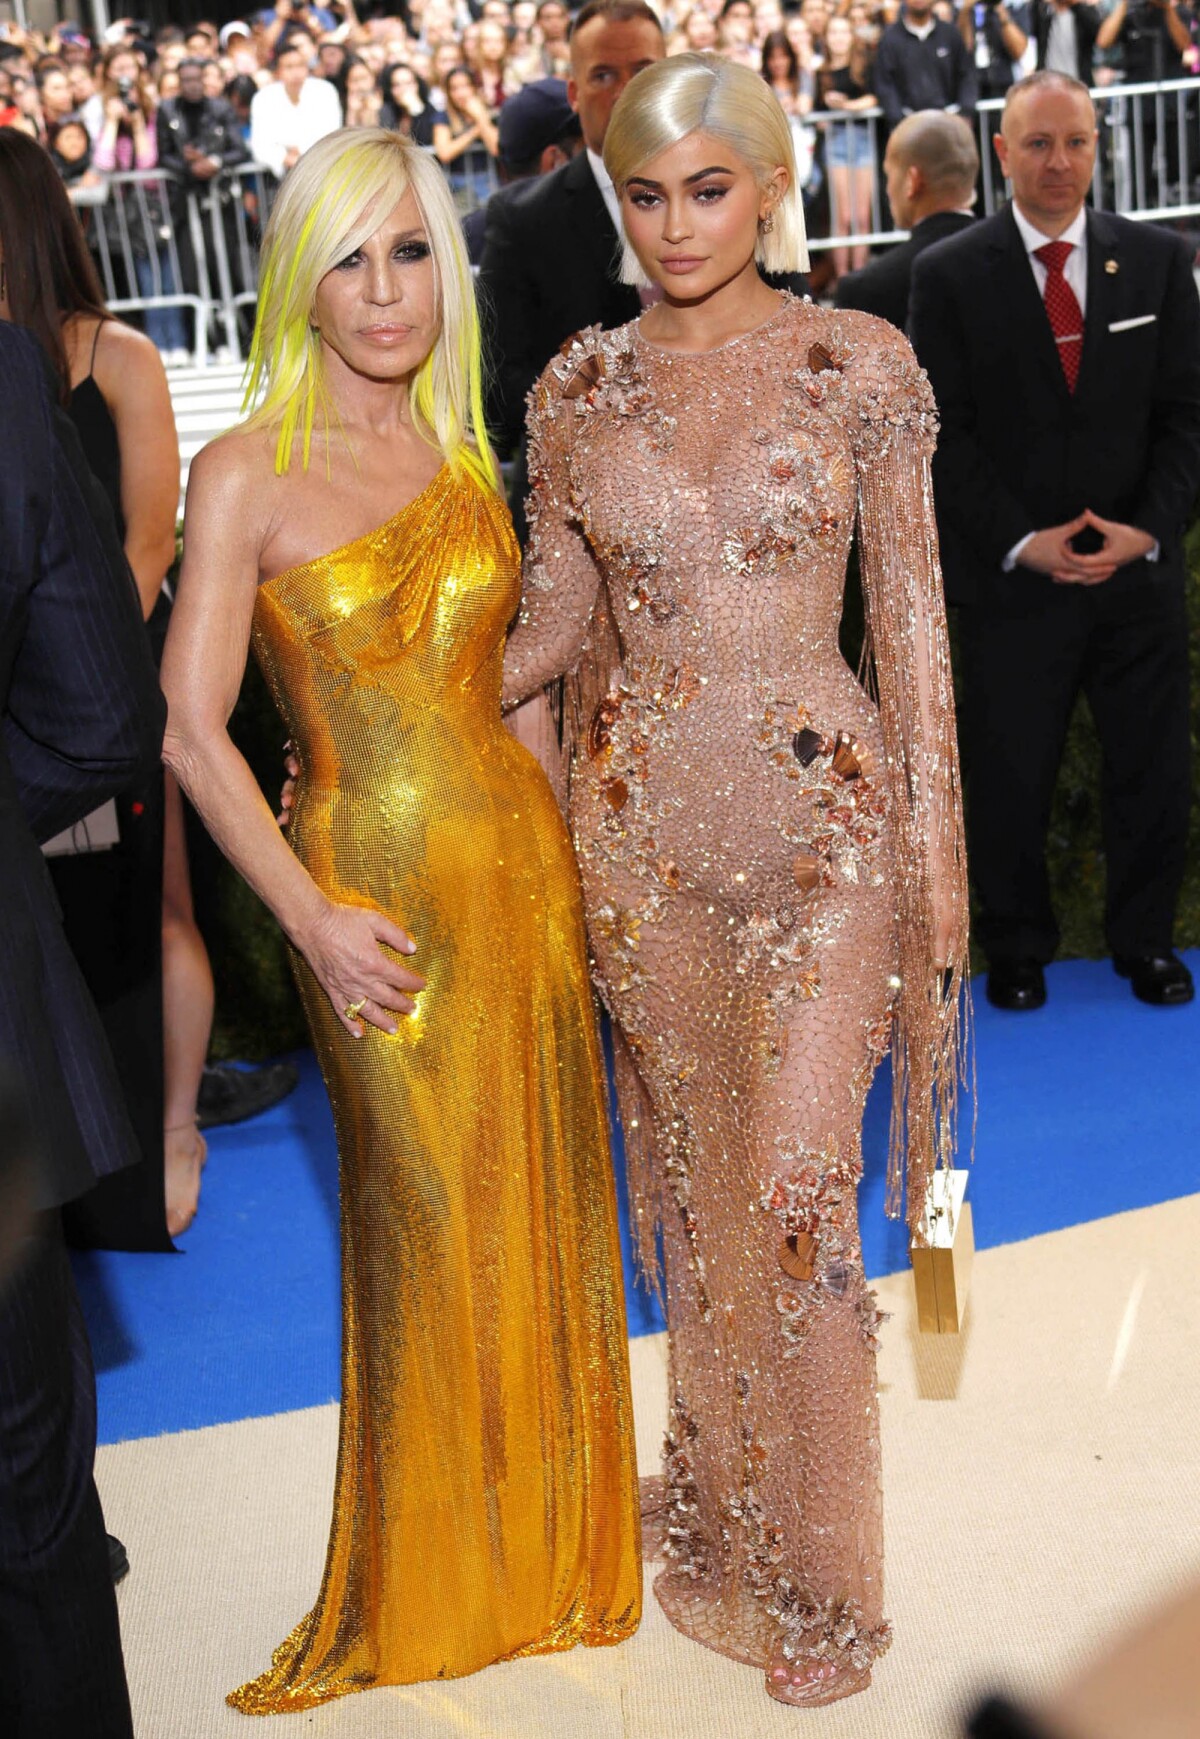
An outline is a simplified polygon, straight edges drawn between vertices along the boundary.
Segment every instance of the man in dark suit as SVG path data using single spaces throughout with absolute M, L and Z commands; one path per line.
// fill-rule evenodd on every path
M 908 241 L 887 247 L 874 261 L 838 281 L 836 305 L 875 314 L 906 330 L 912 262 L 928 247 L 971 225 L 979 158 L 971 128 L 962 118 L 936 110 L 925 110 L 905 118 L 889 137 L 884 160 L 885 183 L 890 210 L 898 228 L 911 231 Z
M 67 944 L 39 844 L 153 770 L 159 756 L 165 712 L 133 585 L 107 506 L 88 472 L 72 426 L 56 405 L 41 351 L 29 335 L 0 320 L 0 397 L 9 408 L 9 439 L 0 444 L 0 1006 L 0 1067 L 21 1082 L 37 1147 L 31 1209 L 12 1272 L 0 1282 L 0 1730 L 7 1739 L 123 1739 L 132 1734 L 108 1548 L 92 1472 L 96 1434 L 94 1382 L 87 1340 L 63 1245 L 58 1209 L 138 1156 L 97 1015 Z
M 527 392 L 566 339 L 591 324 L 614 328 L 638 316 L 640 292 L 617 281 L 619 215 L 616 195 L 602 161 L 603 141 L 615 102 L 635 73 L 663 58 L 665 47 L 661 23 L 644 0 L 590 0 L 577 15 L 570 33 L 571 68 L 567 95 L 580 120 L 585 149 L 554 173 L 500 191 L 488 201 L 486 233 L 479 285 L 491 370 L 488 425 L 499 450 L 509 452 L 522 441 Z
M 1200 312 L 1189 250 L 1175 233 L 1085 209 L 1096 149 L 1095 114 L 1085 86 L 1061 73 L 1037 72 L 1010 92 L 996 146 L 1014 193 L 1010 208 L 920 255 L 913 272 L 910 323 L 917 354 L 928 371 L 943 421 L 933 477 L 948 598 L 959 606 L 963 751 L 968 790 L 970 857 L 981 910 L 977 934 L 989 961 L 989 998 L 1003 1008 L 1032 1009 L 1045 1001 L 1044 967 L 1059 941 L 1044 867 L 1046 830 L 1067 725 L 1080 690 L 1090 706 L 1104 754 L 1101 805 L 1107 870 L 1106 935 L 1116 966 L 1144 1002 L 1178 1005 L 1194 995 L 1190 973 L 1172 952 L 1174 912 L 1184 865 L 1189 808 L 1189 701 L 1182 534 L 1200 482 Z

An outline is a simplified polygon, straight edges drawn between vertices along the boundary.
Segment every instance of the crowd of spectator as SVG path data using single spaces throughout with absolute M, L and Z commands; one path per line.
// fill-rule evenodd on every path
M 48 35 L 0 24 L 0 125 L 23 129 L 46 147 L 75 200 L 115 244 L 124 239 L 129 294 L 162 299 L 190 287 L 182 196 L 239 164 L 255 162 L 281 178 L 314 141 L 340 126 L 384 126 L 400 130 L 437 156 L 465 216 L 509 178 L 500 144 L 503 105 L 530 82 L 569 77 L 571 12 L 564 0 L 370 0 L 360 14 L 354 0 L 276 0 L 274 7 L 219 27 L 210 21 L 153 30 L 137 20 L 118 20 L 99 38 L 78 24 L 64 22 Z M 887 133 L 913 111 L 935 108 L 966 114 L 1038 66 L 1070 73 L 1091 84 L 1177 78 L 1200 70 L 1196 14 L 1180 0 L 959 0 L 772 0 L 667 0 L 658 6 L 669 53 L 691 50 L 724 56 L 763 73 L 790 117 L 811 235 L 855 238 L 889 226 L 880 170 Z M 146 310 L 146 328 L 169 362 L 189 355 L 184 309 L 160 305 Z M 108 198 L 105 183 L 118 171 L 157 169 L 163 180 L 137 189 L 138 221 L 130 221 L 128 187 Z M 818 278 L 819 289 L 866 262 L 865 243 L 833 247 Z M 1159 143 L 1152 105 L 1146 105 L 1141 144 L 1148 175 Z M 1157 124 L 1168 133 L 1179 124 L 1173 115 Z

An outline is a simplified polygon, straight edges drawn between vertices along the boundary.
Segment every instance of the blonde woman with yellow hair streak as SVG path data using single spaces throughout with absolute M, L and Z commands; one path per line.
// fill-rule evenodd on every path
M 577 872 L 550 785 L 500 723 L 503 634 L 518 601 L 518 555 L 483 430 L 475 301 L 457 221 L 437 164 L 393 133 L 364 129 L 319 141 L 287 178 L 266 232 L 247 421 L 198 455 L 190 476 L 182 579 L 162 673 L 170 707 L 166 757 L 220 846 L 278 919 L 293 948 L 297 980 L 335 1114 L 340 1158 L 343 1277 L 342 1410 L 333 1521 L 319 1599 L 260 1675 L 229 1698 L 247 1714 L 293 1711 L 372 1686 L 452 1678 L 510 1657 L 621 1641 L 640 1615 L 640 1547 L 625 1325 L 601 1063 L 591 1004 Z M 226 729 L 251 643 L 296 745 L 302 768 L 287 842 Z
M 919 1223 L 931 1170 L 952 1150 L 959 987 L 966 962 L 966 900 L 952 692 L 929 474 L 935 420 L 930 392 L 904 337 L 880 319 L 828 312 L 770 289 L 759 274 L 803 268 L 804 229 L 788 118 L 763 78 L 715 57 L 681 54 L 639 72 L 616 103 L 603 151 L 622 209 L 625 281 L 655 285 L 662 298 L 625 328 L 582 332 L 541 377 L 530 422 L 531 527 L 522 615 L 506 649 L 506 697 L 514 704 L 560 673 L 580 671 L 571 810 L 595 972 L 620 1037 L 618 1081 L 643 1253 L 661 1226 L 670 1346 L 670 1417 L 662 1488 L 650 1494 L 667 1560 L 654 1589 L 670 1620 L 691 1638 L 764 1671 L 767 1692 L 787 1704 L 819 1705 L 864 1689 L 891 1635 L 884 1615 L 876 1347 L 880 1319 L 864 1274 L 857 1219 L 863 1103 L 879 1058 L 892 1049 L 896 1110 L 889 1206 Z M 879 702 L 844 663 L 837 642 L 847 561 L 856 523 Z M 617 666 L 585 700 L 585 645 L 608 606 L 620 637 Z

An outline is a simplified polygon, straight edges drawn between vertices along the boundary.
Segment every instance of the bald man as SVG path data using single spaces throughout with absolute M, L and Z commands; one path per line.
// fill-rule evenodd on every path
M 887 196 L 896 228 L 911 231 L 908 241 L 892 245 L 866 266 L 842 278 L 837 286 L 836 305 L 878 315 L 902 330 L 907 329 L 910 282 L 914 260 L 927 248 L 954 235 L 971 224 L 979 159 L 971 127 L 960 117 L 937 110 L 924 110 L 904 118 L 889 136 L 884 162 Z
M 1102 745 L 1100 808 L 1105 850 L 1105 928 L 1115 967 L 1143 1002 L 1176 1007 L 1193 998 L 1192 976 L 1172 951 L 1175 908 L 1185 863 L 1190 803 L 1190 719 L 1182 538 L 1200 483 L 1200 310 L 1189 248 L 1174 232 L 1086 208 L 1096 151 L 1096 115 L 1086 87 L 1064 74 L 1043 70 L 1012 88 L 995 147 L 1014 194 L 1010 207 L 921 255 L 913 270 L 909 325 L 918 357 L 928 371 L 942 420 L 933 478 L 948 599 L 959 606 L 961 737 L 968 798 L 968 846 L 980 911 L 975 933 L 988 959 L 988 997 L 998 1007 L 1028 1012 L 1046 1000 L 1044 968 L 1059 944 L 1045 866 L 1046 833 L 1064 740 L 1077 697 L 1085 695 Z

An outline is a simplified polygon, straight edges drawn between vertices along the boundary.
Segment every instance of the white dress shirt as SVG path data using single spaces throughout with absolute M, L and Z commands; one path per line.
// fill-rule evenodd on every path
M 1022 213 L 1014 200 L 1011 209 L 1032 269 L 1039 295 L 1043 300 L 1049 271 L 1044 263 L 1035 257 L 1035 250 L 1056 238 L 1072 244 L 1072 251 L 1065 262 L 1063 277 L 1075 294 L 1082 313 L 1086 314 L 1086 257 L 1087 241 L 1085 212 L 1082 208 L 1073 223 L 1057 238 L 1048 236 L 1038 230 Z M 1002 563 L 1002 571 L 1009 572 L 1016 566 L 1021 552 L 1036 534 L 1030 533 L 1013 546 Z
M 299 102 L 292 103 L 281 81 L 259 89 L 251 101 L 249 147 L 253 160 L 265 164 L 277 176 L 283 178 L 285 154 L 294 147 L 302 154 L 320 139 L 341 128 L 342 123 L 341 106 L 336 89 L 325 79 L 309 76 L 301 88 Z
M 1069 227 L 1057 238 L 1042 233 L 1027 219 L 1014 200 L 1012 213 L 1028 256 L 1040 297 L 1044 299 L 1048 272 L 1044 263 L 1035 257 L 1035 250 L 1056 239 L 1071 244 L 1072 250 L 1064 266 L 1064 278 L 1076 296 L 1081 311 L 1086 317 L 1087 281 L 1087 241 L 1086 214 L 1083 207 Z
M 618 238 L 623 239 L 623 232 L 620 213 L 620 205 L 615 187 L 600 155 L 588 147 L 586 153 L 589 165 L 613 223 Z

